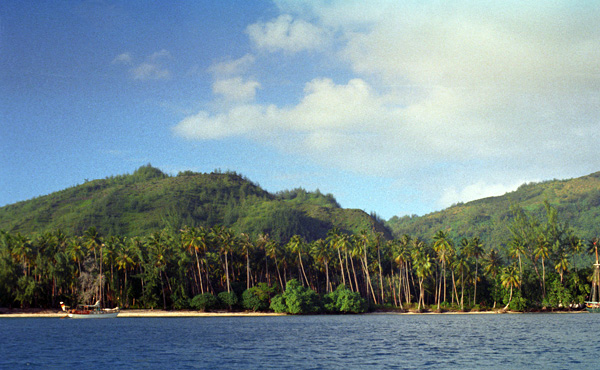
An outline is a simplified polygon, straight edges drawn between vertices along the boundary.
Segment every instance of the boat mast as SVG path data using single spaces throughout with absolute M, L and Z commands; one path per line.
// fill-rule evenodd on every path
M 102 308 L 103 306 L 103 277 L 102 273 L 103 257 L 103 251 L 104 243 L 102 243 L 101 245 L 100 270 L 99 268 L 100 273 L 100 303 L 99 307 Z
M 597 302 L 600 297 L 600 265 L 598 257 L 598 248 L 597 243 L 598 242 L 594 241 L 595 252 L 596 260 L 594 266 L 595 268 L 593 277 L 591 302 Z

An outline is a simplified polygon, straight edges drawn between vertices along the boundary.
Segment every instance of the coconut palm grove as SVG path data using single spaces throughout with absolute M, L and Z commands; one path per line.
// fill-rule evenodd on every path
M 315 313 L 358 313 L 378 310 L 424 312 L 506 310 L 516 311 L 581 309 L 588 296 L 598 240 L 572 227 L 561 218 L 560 205 L 547 200 L 536 210 L 513 204 L 507 212 L 501 241 L 490 237 L 490 233 L 460 235 L 455 228 L 442 224 L 428 235 L 397 232 L 374 214 L 342 209 L 332 196 L 300 189 L 271 194 L 237 174 L 216 172 L 211 174 L 182 173 L 169 177 L 148 164 L 132 174 L 91 181 L 53 194 L 0 208 L 0 306 L 8 308 L 58 308 L 59 302 L 86 303 L 101 299 L 104 305 L 128 308 L 216 311 L 270 311 L 294 314 Z

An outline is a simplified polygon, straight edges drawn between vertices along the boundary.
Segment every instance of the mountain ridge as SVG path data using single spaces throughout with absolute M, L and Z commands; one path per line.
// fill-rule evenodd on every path
M 430 240 L 438 230 L 448 231 L 453 238 L 472 237 L 477 236 L 491 244 L 499 245 L 505 242 L 509 233 L 508 227 L 513 219 L 513 208 L 520 208 L 539 219 L 545 217 L 545 202 L 556 209 L 560 218 L 566 222 L 575 233 L 586 239 L 590 239 L 600 233 L 600 171 L 588 175 L 570 179 L 560 180 L 556 179 L 533 183 L 525 183 L 515 190 L 503 195 L 483 198 L 464 203 L 459 203 L 442 210 L 421 216 L 394 216 L 386 223 L 396 237 L 406 234 Z
M 334 227 L 348 233 L 355 233 L 366 228 L 381 232 L 390 239 L 391 235 L 381 222 L 363 211 L 342 208 L 331 194 L 323 194 L 318 191 L 308 192 L 301 188 L 271 194 L 243 176 L 233 172 L 194 173 L 189 170 L 170 177 L 150 164 L 139 168 L 132 174 L 114 176 L 90 181 L 46 195 L 0 207 L 0 230 L 30 234 L 59 229 L 75 234 L 81 234 L 90 227 L 95 227 L 103 234 L 130 236 L 147 234 L 165 227 L 180 228 L 185 227 L 222 225 L 248 234 L 268 233 L 284 242 L 296 233 L 310 240 L 326 237 L 327 231 Z

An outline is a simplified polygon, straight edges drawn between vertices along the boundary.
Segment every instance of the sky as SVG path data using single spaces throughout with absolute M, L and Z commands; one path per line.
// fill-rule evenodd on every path
M 344 208 L 358 208 L 386 219 L 396 216 L 426 214 L 454 204 L 513 191 L 523 183 L 577 177 L 600 171 L 600 1 L 355 1 L 351 0 L 199 1 L 52 1 L 7 0 L 0 2 L 0 206 L 51 193 L 95 179 L 129 173 L 148 163 L 173 176 L 181 171 L 210 172 L 217 169 L 239 172 L 271 193 L 300 187 L 333 194 Z

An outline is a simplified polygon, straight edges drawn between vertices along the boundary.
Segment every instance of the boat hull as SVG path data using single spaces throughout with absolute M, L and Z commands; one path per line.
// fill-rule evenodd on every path
M 74 319 L 104 319 L 115 318 L 117 317 L 119 312 L 109 312 L 105 313 L 92 313 L 86 314 L 68 313 L 68 317 Z
M 586 302 L 586 310 L 591 313 L 600 313 L 600 302 Z

